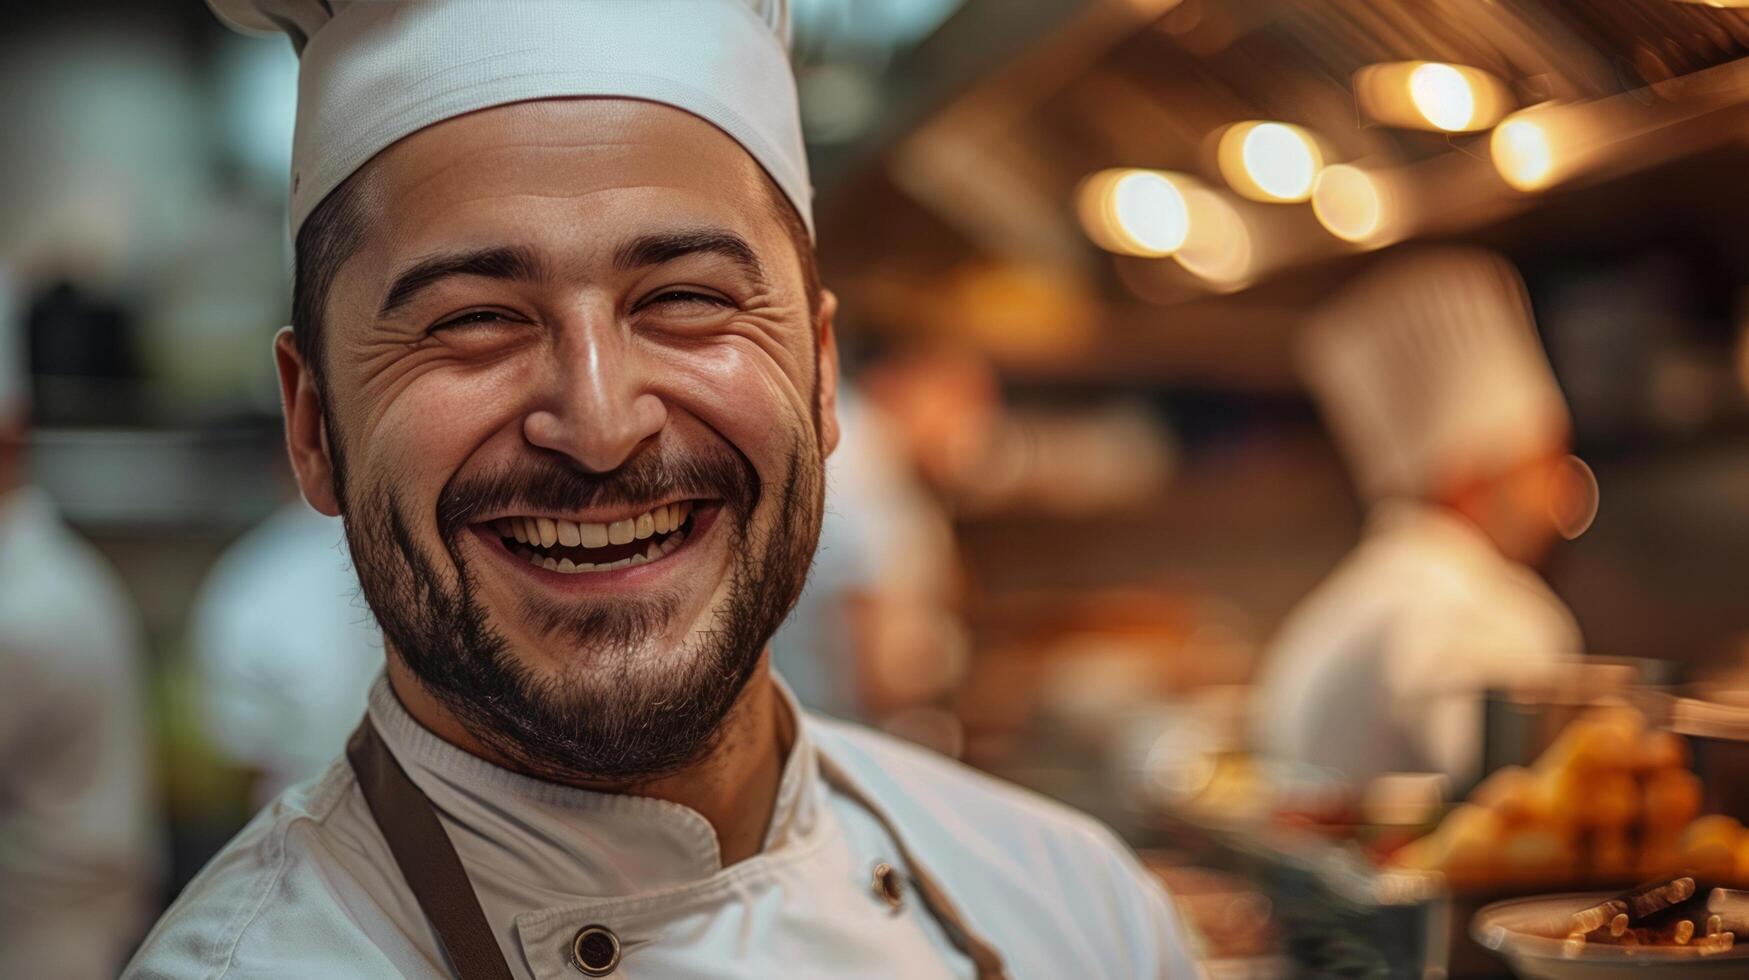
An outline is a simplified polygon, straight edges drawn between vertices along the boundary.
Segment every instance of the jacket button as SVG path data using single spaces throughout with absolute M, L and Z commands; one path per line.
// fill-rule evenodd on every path
M 901 909 L 904 899 L 904 886 L 902 873 L 890 864 L 883 861 L 875 866 L 872 878 L 872 889 L 876 897 L 884 902 L 895 913 Z
M 600 925 L 590 925 L 582 928 L 575 935 L 571 948 L 572 963 L 583 974 L 590 977 L 603 977 L 612 973 L 620 963 L 621 949 L 619 938 L 610 929 Z

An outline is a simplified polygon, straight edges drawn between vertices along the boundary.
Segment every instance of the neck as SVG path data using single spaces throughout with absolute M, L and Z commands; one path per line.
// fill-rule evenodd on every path
M 682 770 L 650 780 L 606 783 L 584 779 L 564 780 L 565 784 L 592 791 L 651 797 L 686 806 L 703 816 L 715 830 L 722 864 L 726 867 L 756 855 L 760 850 L 771 821 L 784 762 L 793 733 L 792 724 L 770 677 L 767 653 L 723 723 L 721 734 L 707 756 Z M 550 780 L 551 774 L 535 774 L 476 737 L 446 707 L 419 683 L 391 648 L 387 661 L 390 686 L 409 714 L 424 727 L 453 746 L 507 770 Z

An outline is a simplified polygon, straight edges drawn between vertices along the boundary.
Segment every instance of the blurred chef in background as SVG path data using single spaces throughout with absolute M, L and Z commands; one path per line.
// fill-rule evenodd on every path
M 192 611 L 192 645 L 201 687 L 205 733 L 217 751 L 252 775 L 251 802 L 257 808 L 294 783 L 318 775 L 339 752 L 366 703 L 370 686 L 384 665 L 380 633 L 363 599 L 345 547 L 340 519 L 320 515 L 299 497 L 290 501 L 232 545 L 207 574 Z
M 826 502 L 818 550 L 801 598 L 772 641 L 773 664 L 805 706 L 843 718 L 878 724 L 948 692 L 961 676 L 967 657 L 965 629 L 955 610 L 960 571 L 949 518 L 921 484 L 903 444 L 879 408 L 848 387 L 839 388 L 840 445 L 827 464 Z
M 1557 661 L 1583 651 L 1579 628 L 1569 611 L 1534 570 L 1559 537 L 1580 534 L 1596 510 L 1595 482 L 1571 453 L 1571 418 L 1535 329 L 1527 293 L 1513 266 L 1493 252 L 1449 249 L 1407 253 L 1369 272 L 1316 315 L 1304 340 L 1305 377 L 1370 509 L 1362 542 L 1285 621 L 1264 661 L 1254 726 L 1260 749 L 1272 756 L 1340 770 L 1357 787 L 1386 772 L 1444 772 L 1459 788 L 1475 778 L 1481 754 L 1482 696 L 1488 688 L 1535 679 Z
M 160 867 L 159 843 L 148 805 L 150 763 L 140 677 L 143 637 L 138 617 L 116 576 L 92 547 L 68 529 L 48 495 L 26 484 L 23 472 L 29 401 L 21 322 L 9 283 L 0 275 L 0 978 L 113 978 L 146 924 Z

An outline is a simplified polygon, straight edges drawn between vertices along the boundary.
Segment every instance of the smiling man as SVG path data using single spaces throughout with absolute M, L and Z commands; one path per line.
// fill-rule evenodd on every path
M 1167 899 L 1117 840 L 1091 820 L 917 750 L 800 712 L 768 667 L 767 643 L 800 592 L 820 529 L 824 460 L 836 444 L 834 301 L 815 276 L 808 191 L 781 0 L 429 0 L 419 3 L 213 0 L 234 26 L 285 30 L 303 58 L 291 199 L 298 267 L 292 326 L 276 342 L 290 453 L 305 498 L 320 511 L 341 515 L 364 593 L 384 632 L 388 666 L 344 760 L 272 804 L 186 889 L 129 968 L 140 977 L 1191 976 L 1193 968 Z

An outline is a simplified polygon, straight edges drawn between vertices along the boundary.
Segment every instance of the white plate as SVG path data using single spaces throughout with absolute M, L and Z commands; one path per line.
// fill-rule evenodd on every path
M 1480 909 L 1472 921 L 1471 933 L 1478 943 L 1504 957 L 1517 976 L 1553 980 L 1589 980 L 1593 978 L 1631 977 L 1637 980 L 1679 980 L 1691 977 L 1749 977 L 1749 937 L 1742 937 L 1732 950 L 1707 956 L 1694 946 L 1616 946 L 1591 942 L 1575 955 L 1564 954 L 1564 941 L 1572 913 L 1613 897 L 1615 893 L 1597 892 L 1542 896 L 1498 902 Z

